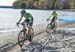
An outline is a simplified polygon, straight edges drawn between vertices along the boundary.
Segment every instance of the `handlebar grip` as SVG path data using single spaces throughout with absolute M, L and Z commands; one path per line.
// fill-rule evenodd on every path
M 15 24 L 17 25 L 18 28 L 19 26 L 19 24 Z

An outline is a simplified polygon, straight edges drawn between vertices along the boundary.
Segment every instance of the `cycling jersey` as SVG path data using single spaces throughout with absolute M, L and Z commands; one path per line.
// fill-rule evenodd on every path
M 52 20 L 55 21 L 56 21 L 58 17 L 57 13 L 52 13 L 50 17 L 48 19 L 52 16 Z
M 31 14 L 30 13 L 26 13 L 26 17 L 31 20 L 33 18 Z
M 28 18 L 28 23 L 29 23 L 31 27 L 33 23 L 33 17 L 30 13 L 26 13 L 25 17 L 27 21 Z
M 24 18 L 27 18 L 23 21 L 26 22 L 24 21 L 28 22 L 32 27 L 33 21 L 33 16 L 29 13 L 24 13 L 26 14 L 21 14 L 21 17 L 18 23 L 20 23 L 20 22 L 24 16 Z
M 26 15 L 21 15 L 21 17 L 25 17 L 27 19 L 31 20 L 33 18 L 31 14 L 29 13 L 24 14 Z

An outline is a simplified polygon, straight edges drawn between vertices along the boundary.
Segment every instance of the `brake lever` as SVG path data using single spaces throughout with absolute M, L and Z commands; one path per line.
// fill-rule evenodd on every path
M 19 25 L 17 24 L 18 29 L 19 27 Z

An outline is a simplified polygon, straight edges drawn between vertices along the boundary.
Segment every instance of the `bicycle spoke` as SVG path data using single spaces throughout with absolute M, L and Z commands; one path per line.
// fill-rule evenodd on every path
M 22 30 L 19 34 L 18 39 L 18 43 L 20 47 L 22 47 L 24 43 L 25 39 L 25 34 Z

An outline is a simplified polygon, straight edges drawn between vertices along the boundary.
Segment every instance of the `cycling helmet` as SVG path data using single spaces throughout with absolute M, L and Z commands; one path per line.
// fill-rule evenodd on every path
M 25 14 L 27 12 L 23 9 L 21 12 L 21 14 Z
M 55 9 L 53 12 L 54 13 L 56 13 Z

